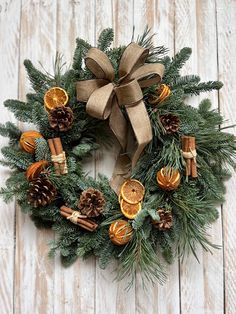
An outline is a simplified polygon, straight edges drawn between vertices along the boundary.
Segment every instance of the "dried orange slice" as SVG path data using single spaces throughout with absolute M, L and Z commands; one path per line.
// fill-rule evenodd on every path
M 165 167 L 163 168 L 157 172 L 157 182 L 160 188 L 161 188 L 165 190 L 175 190 L 179 186 L 181 178 L 180 173 L 177 169 L 171 168 L 167 168 Z
M 127 202 L 131 204 L 136 204 L 143 200 L 145 189 L 141 182 L 137 180 L 133 179 L 128 179 L 130 180 L 125 181 L 121 187 L 121 189 L 120 193 L 122 198 Z
M 133 230 L 131 226 L 127 221 L 121 219 L 116 221 L 115 221 L 110 225 L 109 230 L 109 236 L 111 241 L 116 245 L 124 245 L 130 241 L 132 237 L 133 233 Z
M 167 85 L 163 84 L 162 83 L 158 91 L 157 90 L 158 97 L 159 95 L 158 102 L 160 103 L 166 99 L 168 96 L 169 98 L 170 93 L 171 93 L 170 89 Z
M 44 168 L 48 165 L 48 161 L 46 160 L 41 160 L 39 161 L 34 163 L 29 166 L 26 171 L 26 176 L 29 181 L 36 179 L 39 175 L 43 169 Z
M 127 202 L 123 199 L 122 199 L 120 203 L 121 213 L 122 211 L 123 215 L 129 219 L 134 219 L 138 213 L 141 209 L 142 207 L 140 202 L 136 204 L 131 204 Z
M 67 104 L 68 100 L 68 96 L 67 92 L 63 89 L 59 87 L 55 87 L 51 88 L 45 93 L 44 98 L 44 105 L 46 109 L 46 110 L 50 110 L 58 106 L 64 106 Z
M 121 203 L 122 197 L 122 195 L 120 193 L 118 197 L 118 202 Z

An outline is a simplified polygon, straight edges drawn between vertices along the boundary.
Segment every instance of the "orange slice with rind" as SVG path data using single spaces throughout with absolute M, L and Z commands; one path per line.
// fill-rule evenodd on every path
M 121 194 L 120 193 L 118 197 L 118 201 L 120 204 L 122 199 L 123 199 Z
M 129 180 L 125 181 L 121 187 L 121 191 L 120 192 L 122 199 L 124 199 L 127 203 L 132 204 L 137 204 L 142 201 L 145 193 L 145 189 L 141 182 L 135 179 L 127 179 Z
M 69 98 L 67 92 L 63 89 L 59 87 L 52 87 L 45 93 L 44 98 L 44 105 L 46 109 L 47 110 L 49 111 L 59 106 L 65 106 L 67 103 Z
M 120 205 L 121 211 L 126 218 L 130 219 L 134 219 L 137 215 L 141 209 L 142 207 L 140 202 L 136 204 L 131 204 L 127 202 L 123 199 L 122 199 L 120 203 Z
M 164 189 L 165 190 L 174 190 L 179 186 L 181 178 L 180 173 L 177 169 L 164 167 L 162 169 L 157 172 L 157 182 L 160 188 Z

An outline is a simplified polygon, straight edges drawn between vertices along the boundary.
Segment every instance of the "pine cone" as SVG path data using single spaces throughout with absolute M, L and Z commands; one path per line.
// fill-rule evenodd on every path
M 171 134 L 177 132 L 179 129 L 180 124 L 180 120 L 179 120 L 178 116 L 177 116 L 170 114 L 165 114 L 167 115 L 162 115 L 160 116 L 160 120 L 167 133 L 167 134 Z
M 105 204 L 105 200 L 102 192 L 93 188 L 88 188 L 87 190 L 83 191 L 80 197 L 79 201 L 78 206 L 82 214 L 86 215 L 88 217 L 95 217 L 99 216 L 102 211 Z
M 33 205 L 33 207 L 45 206 L 51 203 L 54 199 L 56 194 L 56 190 L 54 186 L 52 184 L 46 177 L 42 176 L 41 176 L 34 180 L 30 183 L 30 187 L 28 191 L 28 200 L 29 204 Z
M 161 208 L 157 210 L 158 214 L 160 218 L 160 220 L 159 221 L 153 220 L 152 222 L 155 228 L 158 228 L 160 230 L 167 230 L 171 228 L 173 224 L 173 218 L 171 212 L 164 210 L 166 209 Z
M 58 106 L 51 110 L 49 114 L 49 123 L 52 128 L 58 131 L 65 131 L 69 130 L 72 126 L 73 121 L 74 117 L 73 116 L 73 112 L 71 108 L 70 107 L 62 106 Z

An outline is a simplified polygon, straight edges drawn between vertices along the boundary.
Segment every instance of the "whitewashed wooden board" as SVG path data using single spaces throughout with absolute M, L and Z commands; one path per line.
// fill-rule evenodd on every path
M 198 250 L 200 264 L 192 257 L 181 263 L 175 262 L 169 269 L 169 278 L 165 286 L 148 287 L 147 291 L 143 291 L 139 276 L 137 276 L 134 289 L 128 292 L 124 291 L 127 282 L 114 283 L 111 271 L 116 267 L 115 262 L 105 270 L 100 269 L 93 257 L 85 263 L 80 260 L 66 270 L 60 264 L 59 258 L 50 261 L 47 256 L 47 244 L 54 236 L 51 231 L 37 230 L 29 218 L 20 212 L 14 203 L 7 205 L 0 200 L 0 313 L 44 314 L 59 313 L 108 314 L 112 313 L 123 314 L 177 314 L 181 313 L 188 314 L 232 314 L 236 313 L 236 266 L 235 197 L 236 179 L 234 175 L 227 185 L 226 203 L 219 208 L 220 218 L 208 232 L 215 243 L 222 245 L 222 249 L 211 255 Z M 6 98 L 18 98 L 24 100 L 29 87 L 22 63 L 24 59 L 29 58 L 35 63 L 39 61 L 50 71 L 57 50 L 63 53 L 66 60 L 70 65 L 76 37 L 82 37 L 94 44 L 102 28 L 113 27 L 115 31 L 115 44 L 128 43 L 131 39 L 134 25 L 136 35 L 142 32 L 147 23 L 159 35 L 155 38 L 156 44 L 164 44 L 172 55 L 185 45 L 193 48 L 193 56 L 182 72 L 199 74 L 204 80 L 221 79 L 225 85 L 222 91 L 204 95 L 189 101 L 195 107 L 201 98 L 210 97 L 214 104 L 214 108 L 219 109 L 227 119 L 235 123 L 236 75 L 236 0 L 228 0 L 98 0 L 0 0 L 0 97 L 1 109 L 0 122 L 15 121 L 13 115 L 6 111 L 2 104 Z M 95 176 L 100 172 L 111 175 L 117 148 L 109 152 L 104 150 L 96 154 L 87 169 Z M 1 187 L 7 178 L 8 170 L 0 167 Z M 6 144 L 6 139 L 0 138 L 1 147 Z M 21 124 L 22 129 L 28 127 Z

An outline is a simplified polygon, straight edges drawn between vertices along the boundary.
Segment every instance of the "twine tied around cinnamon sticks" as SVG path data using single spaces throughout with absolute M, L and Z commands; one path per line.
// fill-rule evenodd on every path
M 54 164 L 56 174 L 59 175 L 67 174 L 68 172 L 67 164 L 66 160 L 66 156 L 62 146 L 61 139 L 59 138 L 51 138 L 53 139 L 48 139 L 48 142 L 51 153 L 51 159 Z
M 183 136 L 182 139 L 182 154 L 186 162 L 186 176 L 190 176 L 194 178 L 195 178 L 198 176 L 197 171 L 197 165 L 196 156 L 197 158 L 196 146 L 195 137 L 187 136 Z
M 94 220 L 88 219 L 86 215 L 82 215 L 79 211 L 75 211 L 72 209 L 64 205 L 60 207 L 60 214 L 64 217 L 69 220 L 73 223 L 88 231 L 92 232 L 96 230 L 98 226 L 98 224 L 93 221 Z

